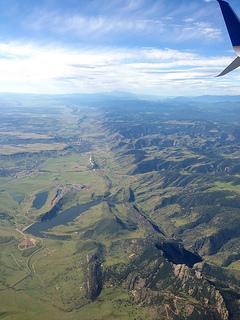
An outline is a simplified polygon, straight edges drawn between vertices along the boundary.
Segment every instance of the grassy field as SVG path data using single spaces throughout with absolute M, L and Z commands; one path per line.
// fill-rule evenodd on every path
M 234 184 L 230 182 L 215 182 L 213 187 L 211 187 L 211 190 L 214 191 L 223 190 L 235 192 L 239 193 L 240 191 L 240 185 L 238 184 Z
M 32 132 L 27 132 L 9 131 L 1 131 L 0 134 L 0 136 L 14 137 L 18 138 L 29 139 L 48 139 L 53 138 L 50 136 L 45 134 L 41 134 Z
M 6 145 L 1 145 L 0 148 L 0 155 L 11 155 L 19 153 L 28 152 L 32 153 L 37 152 L 37 153 L 43 151 L 56 151 L 63 150 L 66 146 L 65 144 L 57 143 L 46 144 L 40 143 L 34 143 L 36 144 L 26 145 L 20 145 L 16 146 Z

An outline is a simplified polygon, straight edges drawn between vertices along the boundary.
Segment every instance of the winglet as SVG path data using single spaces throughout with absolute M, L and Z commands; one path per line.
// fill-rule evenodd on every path
M 228 31 L 233 47 L 239 47 L 240 45 L 240 21 L 238 17 L 227 1 L 221 0 L 217 0 L 219 4 L 225 21 Z
M 220 6 L 225 22 L 233 47 L 238 56 L 224 71 L 220 73 L 217 77 L 223 76 L 239 67 L 240 65 L 240 20 L 236 14 L 227 1 L 223 0 L 217 0 Z

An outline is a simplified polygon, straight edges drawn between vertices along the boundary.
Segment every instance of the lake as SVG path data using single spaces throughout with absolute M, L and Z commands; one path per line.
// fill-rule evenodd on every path
M 36 195 L 32 205 L 33 208 L 37 209 L 41 209 L 45 204 L 48 198 L 48 192 L 46 191 L 42 192 L 41 192 Z
M 28 228 L 24 231 L 31 234 L 37 237 L 45 237 L 44 232 L 48 231 L 48 230 L 60 225 L 65 225 L 69 223 L 75 219 L 81 214 L 86 211 L 90 209 L 90 208 L 99 204 L 103 201 L 103 198 L 101 197 L 84 204 L 77 204 L 77 205 L 65 210 L 61 212 L 60 212 L 62 205 L 61 200 L 48 212 L 41 217 L 40 220 L 33 224 Z

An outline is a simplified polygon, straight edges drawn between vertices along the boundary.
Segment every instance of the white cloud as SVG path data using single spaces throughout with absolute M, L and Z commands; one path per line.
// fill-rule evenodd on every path
M 213 93 L 229 93 L 228 89 L 232 84 L 237 76 L 237 71 L 226 78 L 216 79 L 215 75 L 231 62 L 231 57 L 204 57 L 195 53 L 168 49 L 161 50 L 152 48 L 132 49 L 115 49 L 103 48 L 74 50 L 67 48 L 17 43 L 0 43 L 0 82 L 0 92 L 65 93 L 113 91 L 117 90 L 148 94 L 171 95 L 177 95 Z M 237 92 L 238 88 L 234 87 Z
M 38 13 L 32 16 L 24 22 L 27 28 L 31 28 L 35 30 L 44 30 L 46 29 L 52 32 L 59 34 L 66 34 L 73 35 L 81 37 L 90 35 L 98 37 L 101 35 L 112 33 L 127 32 L 125 31 L 134 32 L 147 32 L 154 29 L 156 25 L 161 26 L 162 22 L 158 20 L 140 18 L 142 19 L 115 16 L 115 17 L 101 15 L 93 16 L 89 16 L 78 14 L 73 14 L 69 15 L 65 14 L 59 14 L 56 12 L 48 12 L 44 11 L 40 14 Z
M 135 37 L 137 33 L 141 38 L 145 35 L 151 35 L 151 38 L 157 37 L 158 41 L 178 42 L 194 40 L 211 41 L 212 39 L 217 40 L 221 40 L 221 30 L 215 27 L 211 22 L 207 21 L 200 14 L 200 17 L 194 16 L 190 18 L 188 16 L 182 19 L 178 19 L 186 14 L 191 15 L 192 11 L 197 8 L 195 4 L 192 9 L 190 3 L 189 7 L 181 5 L 168 12 L 165 7 L 161 10 L 157 7 L 159 14 L 157 18 L 154 14 L 147 14 L 143 12 L 136 14 L 132 14 L 126 13 L 126 8 L 131 11 L 135 8 L 141 7 L 143 1 L 139 0 L 129 1 L 126 7 L 121 8 L 116 7 L 114 11 L 107 15 L 102 14 L 94 15 L 86 15 L 79 13 L 66 14 L 47 10 L 37 11 L 23 21 L 25 28 L 37 31 L 47 31 L 56 35 L 65 35 L 77 37 L 80 39 L 96 40 L 101 39 L 115 39 L 117 34 L 124 34 L 126 38 L 131 35 Z

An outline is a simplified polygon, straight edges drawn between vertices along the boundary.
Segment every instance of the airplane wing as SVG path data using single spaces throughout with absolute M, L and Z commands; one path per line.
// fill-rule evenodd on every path
M 237 57 L 225 70 L 220 73 L 217 77 L 220 77 L 226 75 L 228 73 L 229 73 L 234 70 L 240 66 L 240 57 Z
M 218 77 L 222 76 L 234 70 L 240 66 L 240 57 L 239 59 L 240 51 L 240 20 L 229 4 L 229 3 L 223 0 L 217 0 L 219 3 L 225 22 L 233 47 L 238 56 L 225 70 L 218 75 Z

